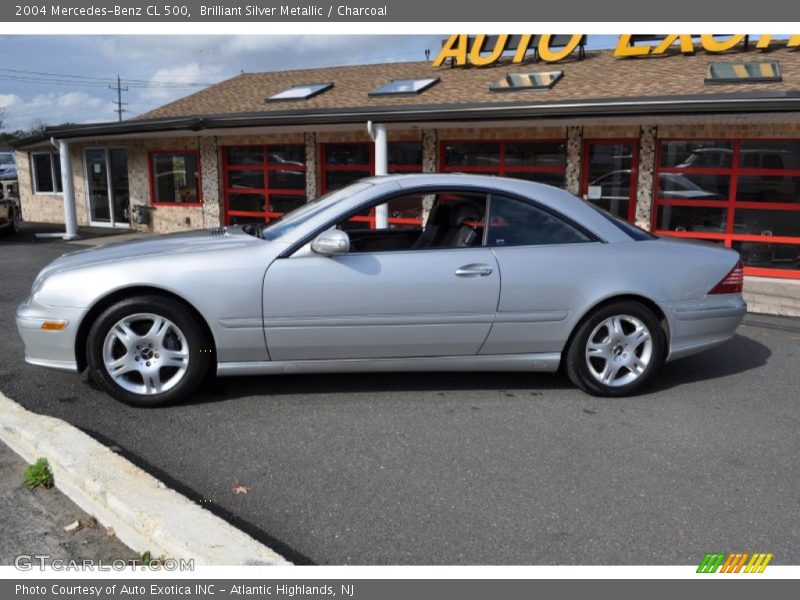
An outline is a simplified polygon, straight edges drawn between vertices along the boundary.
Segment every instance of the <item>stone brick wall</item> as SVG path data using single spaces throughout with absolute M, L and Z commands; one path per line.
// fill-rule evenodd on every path
M 580 192 L 582 161 L 583 132 L 581 127 L 577 126 L 571 126 L 567 128 L 567 147 L 566 168 L 565 181 L 567 190 L 578 196 Z
M 639 138 L 639 145 L 637 189 L 635 212 L 635 224 L 640 227 L 649 230 L 651 225 L 651 218 L 653 202 L 654 180 L 657 128 L 653 126 L 642 126 Z

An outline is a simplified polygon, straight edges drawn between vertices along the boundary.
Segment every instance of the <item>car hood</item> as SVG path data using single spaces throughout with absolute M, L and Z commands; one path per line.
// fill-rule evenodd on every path
M 240 226 L 229 227 L 176 233 L 148 237 L 141 239 L 107 244 L 66 254 L 55 260 L 41 271 L 40 277 L 57 272 L 106 263 L 137 259 L 149 256 L 168 255 L 176 257 L 185 254 L 194 254 L 202 252 L 216 252 L 249 246 L 262 246 L 268 242 L 245 233 Z

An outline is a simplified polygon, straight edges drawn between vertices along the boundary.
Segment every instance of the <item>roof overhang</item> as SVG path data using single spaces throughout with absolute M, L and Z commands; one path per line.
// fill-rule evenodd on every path
M 729 94 L 707 94 L 687 96 L 667 96 L 627 97 L 536 102 L 492 103 L 474 104 L 464 103 L 417 105 L 369 106 L 362 107 L 280 110 L 240 113 L 226 113 L 123 121 L 47 128 L 40 134 L 16 140 L 10 145 L 18 149 L 32 146 L 52 138 L 70 140 L 113 136 L 119 137 L 176 132 L 198 133 L 209 130 L 231 130 L 261 127 L 313 126 L 355 124 L 370 121 L 391 124 L 430 122 L 441 123 L 530 119 L 536 120 L 599 117 L 674 115 L 716 115 L 730 113 L 769 113 L 800 112 L 800 91 Z

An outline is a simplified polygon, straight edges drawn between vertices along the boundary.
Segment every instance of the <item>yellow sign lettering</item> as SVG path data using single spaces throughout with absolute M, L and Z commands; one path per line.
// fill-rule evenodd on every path
M 505 49 L 509 35 L 506 34 L 498 35 L 493 50 L 487 55 L 481 54 L 487 36 L 483 34 L 475 36 L 469 55 L 470 62 L 475 66 L 486 66 L 495 63 L 500 57 Z
M 615 57 L 622 57 L 641 56 L 649 54 L 650 50 L 650 46 L 635 46 L 631 44 L 632 35 L 628 34 L 622 34 L 619 38 L 614 54 Z
M 516 64 L 521 63 L 525 58 L 527 52 L 531 43 L 532 35 L 528 34 L 524 34 L 520 36 L 520 40 L 517 47 L 516 52 L 513 58 L 512 62 Z
M 742 34 L 731 35 L 727 40 L 719 41 L 711 34 L 703 34 L 701 37 L 701 43 L 705 51 L 715 53 L 724 52 L 733 48 L 742 42 L 746 36 Z
M 455 34 L 450 36 L 443 46 L 438 56 L 434 61 L 433 66 L 437 67 L 444 63 L 446 59 L 450 58 L 454 59 L 456 65 L 467 65 L 467 55 L 469 43 L 468 35 L 464 34 Z
M 572 35 L 570 41 L 560 50 L 556 51 L 552 51 L 550 47 L 551 34 L 545 34 L 540 37 L 538 48 L 539 55 L 545 62 L 556 62 L 565 58 L 571 54 L 579 45 L 583 37 L 583 34 Z
M 688 54 L 694 54 L 694 47 L 691 35 L 687 34 L 672 34 L 666 36 L 662 42 L 652 51 L 652 55 L 657 55 L 662 54 L 677 41 L 679 41 L 681 53 Z

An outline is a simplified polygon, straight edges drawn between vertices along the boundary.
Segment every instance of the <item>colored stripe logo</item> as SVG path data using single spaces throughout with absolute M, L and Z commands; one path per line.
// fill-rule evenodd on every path
M 771 553 L 706 553 L 703 559 L 696 570 L 697 573 L 763 573 L 767 566 L 775 555 Z

